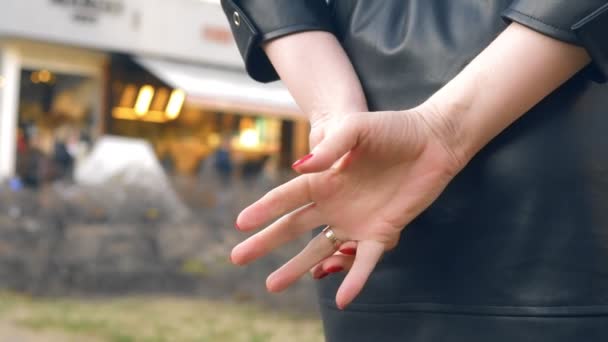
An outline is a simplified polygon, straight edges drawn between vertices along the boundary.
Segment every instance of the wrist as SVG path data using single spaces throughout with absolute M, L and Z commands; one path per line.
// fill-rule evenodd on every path
M 481 85 L 486 77 L 482 71 L 469 67 L 462 72 L 435 93 L 420 106 L 426 111 L 431 126 L 435 129 L 438 136 L 451 151 L 463 168 L 474 156 L 492 137 L 493 125 L 491 116 L 487 117 L 481 94 L 492 95 L 487 91 L 483 91 Z
M 462 114 L 470 109 L 469 105 L 465 102 L 455 102 L 439 101 L 437 97 L 433 96 L 422 104 L 415 108 L 414 111 L 420 114 L 434 136 L 447 152 L 451 159 L 450 163 L 453 169 L 457 172 L 464 168 L 471 158 L 475 155 L 476 151 L 471 140 L 471 136 L 466 131 L 462 119 Z
M 367 112 L 369 111 L 365 98 L 356 98 L 343 101 L 332 101 L 332 103 L 325 105 L 315 105 L 314 108 L 310 109 L 307 114 L 311 126 L 322 123 L 332 117 L 346 114 Z

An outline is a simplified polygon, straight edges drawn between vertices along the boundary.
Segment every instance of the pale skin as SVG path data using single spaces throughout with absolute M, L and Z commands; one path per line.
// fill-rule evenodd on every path
M 336 295 L 336 305 L 342 310 L 357 296 L 384 253 L 397 245 L 402 230 L 437 198 L 452 179 L 484 145 L 590 62 L 584 49 L 552 39 L 513 22 L 463 70 L 445 86 L 418 107 L 401 111 L 369 112 L 357 77 L 345 53 L 333 35 L 325 32 L 305 32 L 277 39 L 265 45 L 265 51 L 299 105 L 311 120 L 311 157 L 295 168 L 301 175 L 275 189 L 242 211 L 237 219 L 237 226 L 244 231 L 261 230 L 234 248 L 230 258 L 235 264 L 244 265 L 321 225 L 331 225 L 337 237 L 351 249 L 356 248 L 356 255 L 352 256 L 337 252 L 326 237 L 316 236 L 304 250 L 268 277 L 266 285 L 269 291 L 278 292 L 288 287 L 309 271 L 317 277 L 329 270 L 343 269 L 347 274 Z

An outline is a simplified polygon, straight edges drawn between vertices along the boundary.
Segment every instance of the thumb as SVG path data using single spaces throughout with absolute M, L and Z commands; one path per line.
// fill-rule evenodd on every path
M 352 122 L 344 122 L 325 134 L 324 138 L 316 145 L 310 153 L 294 163 L 292 167 L 298 172 L 305 173 L 320 172 L 328 169 L 356 146 L 358 141 L 360 124 Z

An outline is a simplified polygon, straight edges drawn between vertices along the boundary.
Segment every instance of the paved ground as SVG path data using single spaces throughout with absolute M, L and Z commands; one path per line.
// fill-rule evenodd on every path
M 83 341 L 92 342 L 101 341 L 94 338 L 82 336 L 67 335 L 53 332 L 37 332 L 24 328 L 20 327 L 12 322 L 0 318 L 0 342 L 79 342 Z

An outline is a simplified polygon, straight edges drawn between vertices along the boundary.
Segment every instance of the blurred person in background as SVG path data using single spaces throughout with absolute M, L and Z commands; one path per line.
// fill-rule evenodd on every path
M 74 157 L 68 149 L 69 139 L 69 133 L 66 132 L 65 134 L 57 135 L 54 142 L 53 151 L 53 161 L 55 162 L 55 166 L 57 174 L 57 178 L 67 180 L 71 180 L 72 175 L 72 171 L 74 163 Z
M 37 130 L 32 130 L 32 136 L 28 137 L 24 130 L 24 149 L 20 153 L 17 166 L 17 173 L 25 185 L 29 187 L 36 188 L 52 180 L 55 173 L 54 163 L 44 152 L 41 148 Z
M 242 169 L 242 173 L 244 180 L 251 182 L 260 180 L 263 174 L 264 168 L 266 164 L 270 158 L 270 156 L 266 154 L 258 157 L 254 159 L 246 160 L 243 162 Z
M 244 231 L 265 228 L 234 248 L 230 257 L 235 264 L 247 264 L 318 226 L 328 225 L 297 255 L 267 278 L 268 291 L 281 292 L 310 270 L 319 281 L 320 302 L 327 341 L 574 341 L 604 341 L 608 339 L 608 280 L 605 263 L 608 258 L 608 181 L 608 140 L 605 131 L 608 126 L 608 87 L 604 83 L 608 74 L 608 2 L 604 0 L 373 1 L 222 0 L 222 4 L 251 77 L 266 82 L 281 78 L 311 122 L 311 153 L 293 164 L 300 176 L 274 190 L 244 210 L 237 218 L 236 227 Z
M 17 131 L 17 152 L 18 154 L 22 154 L 26 152 L 28 147 L 28 142 L 26 132 L 24 128 L 23 127 L 19 127 Z
M 231 182 L 233 171 L 233 163 L 231 155 L 231 145 L 229 136 L 223 136 L 220 144 L 213 154 L 213 161 L 215 170 L 220 180 L 222 185 L 227 186 L 231 184 Z

